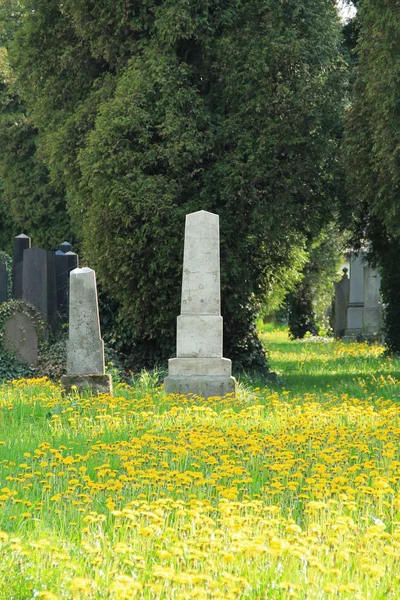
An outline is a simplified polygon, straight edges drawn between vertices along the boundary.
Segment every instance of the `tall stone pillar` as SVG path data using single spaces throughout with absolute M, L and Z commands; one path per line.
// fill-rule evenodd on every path
M 14 299 L 22 299 L 23 289 L 22 291 L 23 267 L 23 262 L 24 250 L 31 248 L 31 238 L 24 234 L 20 234 L 14 238 L 13 265 L 13 282 L 12 295 Z
M 186 215 L 182 288 L 181 313 L 177 320 L 177 357 L 169 360 L 169 373 L 164 383 L 166 393 L 193 394 L 203 397 L 220 396 L 235 392 L 235 381 L 231 374 L 231 360 L 223 357 L 223 322 L 220 306 L 220 269 L 219 246 L 219 216 L 205 211 L 199 211 Z
M 57 329 L 57 311 L 56 288 L 55 253 L 36 247 L 24 249 L 23 258 L 22 281 L 22 299 L 30 303 L 40 311 L 45 322 L 49 324 L 54 333 Z
M 342 279 L 338 282 L 335 283 L 335 308 L 334 331 L 334 336 L 337 340 L 344 336 L 347 325 L 347 317 L 350 289 L 350 282 L 347 273 L 348 269 L 344 266 Z
M 364 328 L 369 339 L 373 340 L 380 339 L 381 334 L 383 311 L 382 299 L 380 294 L 381 280 L 380 273 L 369 265 L 365 266 L 365 302 L 363 320 Z
M 78 256 L 71 251 L 72 245 L 67 242 L 63 242 L 55 253 L 56 282 L 57 304 L 57 314 L 58 320 L 62 323 L 68 323 L 69 317 L 69 284 L 70 272 L 78 267 Z
M 69 337 L 67 347 L 67 375 L 62 377 L 62 384 L 68 393 L 74 385 L 78 390 L 89 389 L 98 393 L 112 393 L 112 387 L 111 376 L 105 374 L 104 342 L 101 338 L 95 271 L 89 268 L 78 268 L 70 272 L 69 323 Z
M 8 276 L 7 265 L 0 262 L 0 304 L 1 304 L 7 301 L 8 297 Z
M 365 253 L 362 249 L 358 254 L 352 254 L 350 262 L 350 293 L 347 317 L 347 327 L 345 333 L 344 339 L 349 340 L 356 339 L 361 333 L 363 329 L 364 292 L 364 285 Z

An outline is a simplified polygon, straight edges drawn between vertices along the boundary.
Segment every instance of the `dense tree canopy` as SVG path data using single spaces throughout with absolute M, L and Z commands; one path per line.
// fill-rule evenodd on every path
M 399 301 L 400 279 L 399 255 L 400 247 L 400 231 L 398 225 L 400 214 L 400 37 L 399 2 L 395 0 L 363 0 L 359 3 L 358 20 L 359 35 L 357 45 L 357 65 L 352 106 L 348 116 L 346 141 L 347 149 L 348 180 L 351 193 L 358 237 L 371 241 L 371 257 L 380 266 L 382 274 L 382 290 L 386 308 L 387 342 L 391 350 L 400 351 L 400 305 Z
M 200 209 L 216 212 L 221 216 L 221 249 L 226 355 L 253 367 L 262 365 L 263 353 L 252 329 L 256 306 L 278 273 L 289 264 L 294 247 L 302 247 L 331 220 L 337 208 L 338 145 L 341 129 L 342 91 L 345 68 L 340 52 L 340 28 L 334 0 L 252 0 L 227 2 L 223 0 L 101 0 L 22 0 L 23 19 L 9 50 L 22 109 L 28 127 L 25 141 L 4 126 L 2 136 L 10 135 L 1 173 L 7 186 L 6 161 L 12 160 L 13 142 L 29 149 L 29 140 L 34 139 L 32 179 L 16 163 L 21 188 L 13 190 L 12 203 L 21 214 L 58 215 L 45 229 L 54 239 L 70 222 L 88 263 L 95 269 L 108 294 L 117 301 L 120 318 L 133 332 L 137 350 L 147 355 L 149 364 L 173 352 L 175 318 L 179 311 L 180 274 L 185 213 Z M 26 191 L 33 181 L 38 195 Z

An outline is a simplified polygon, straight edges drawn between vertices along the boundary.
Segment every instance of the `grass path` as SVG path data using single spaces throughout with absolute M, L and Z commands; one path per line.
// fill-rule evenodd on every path
M 265 328 L 262 335 L 269 347 L 271 366 L 285 378 L 284 387 L 241 387 L 237 398 L 190 399 L 178 396 L 165 397 L 162 388 L 153 388 L 145 378 L 132 387 L 118 385 L 114 397 L 63 397 L 59 387 L 45 380 L 21 380 L 0 386 L 0 600 L 44 600 L 221 599 L 379 600 L 400 598 L 400 445 L 399 362 L 386 359 L 378 346 L 310 341 L 290 342 L 284 330 L 274 332 Z
M 382 346 L 333 341 L 328 338 L 311 338 L 307 340 L 297 341 L 290 340 L 286 328 L 275 330 L 270 326 L 264 326 L 261 336 L 268 350 L 271 369 L 282 375 L 284 379 L 284 386 L 293 392 L 313 392 L 324 393 L 334 389 L 337 394 L 364 395 L 365 387 L 370 385 L 371 389 L 378 390 L 386 380 L 400 380 L 400 360 L 394 360 L 385 356 Z M 390 386 L 390 397 L 392 398 L 393 390 Z

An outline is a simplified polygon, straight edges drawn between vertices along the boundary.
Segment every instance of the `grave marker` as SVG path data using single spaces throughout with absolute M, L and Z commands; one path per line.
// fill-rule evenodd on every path
M 71 251 L 71 244 L 65 242 L 59 245 L 59 249 L 55 253 L 56 284 L 57 302 L 57 312 L 58 318 L 61 323 L 67 323 L 69 318 L 69 276 L 71 271 L 78 267 L 78 256 Z
M 54 332 L 57 328 L 57 309 L 56 286 L 55 257 L 56 253 L 35 247 L 24 250 L 23 261 L 22 290 L 22 299 L 27 302 L 31 303 L 41 313 L 43 320 L 49 324 Z
M 4 327 L 4 344 L 7 351 L 15 353 L 18 360 L 29 364 L 36 367 L 38 363 L 38 335 L 35 323 L 29 316 L 24 313 L 16 311 L 13 315 L 6 320 Z
M 344 266 L 342 279 L 338 282 L 335 283 L 335 309 L 334 332 L 334 338 L 343 338 L 347 326 L 347 314 L 349 301 L 350 287 L 350 282 L 347 273 L 348 269 Z
M 231 374 L 231 360 L 222 357 L 223 339 L 223 321 L 220 311 L 220 269 L 219 246 L 219 216 L 205 211 L 200 211 L 186 215 L 181 307 L 181 313 L 177 320 L 177 357 L 169 360 L 169 374 L 165 381 L 165 393 L 195 394 L 206 398 L 210 396 L 221 396 L 235 392 L 235 381 Z
M 80 390 L 89 389 L 98 393 L 112 393 L 112 387 L 111 376 L 105 374 L 104 342 L 101 338 L 95 271 L 89 268 L 78 268 L 70 272 L 70 286 L 69 311 L 70 315 L 69 328 L 69 337 L 67 347 L 67 375 L 62 377 L 62 383 L 66 391 L 70 392 L 73 386 Z
M 25 250 L 31 247 L 31 239 L 24 234 L 20 234 L 14 238 L 13 267 L 13 282 L 12 295 L 14 299 L 22 299 L 23 295 L 22 285 L 23 271 L 23 255 Z
M 8 273 L 6 264 L 0 263 L 0 304 L 1 304 L 7 301 L 8 297 Z

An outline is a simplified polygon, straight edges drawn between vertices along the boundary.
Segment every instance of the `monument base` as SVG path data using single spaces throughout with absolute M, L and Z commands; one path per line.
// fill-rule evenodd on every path
M 378 342 L 382 341 L 382 335 L 379 331 L 371 332 L 359 330 L 346 330 L 344 335 L 341 341 L 348 342 L 366 342 L 371 343 Z
M 65 392 L 65 393 L 71 393 L 73 387 L 80 392 L 85 391 L 89 391 L 95 394 L 107 394 L 112 395 L 112 380 L 111 375 L 105 374 L 95 374 L 91 375 L 62 375 L 61 382 Z
M 170 375 L 164 379 L 164 386 L 166 394 L 196 395 L 203 398 L 208 398 L 212 396 L 222 397 L 228 394 L 235 395 L 236 383 L 234 377 L 228 376 L 202 375 Z

